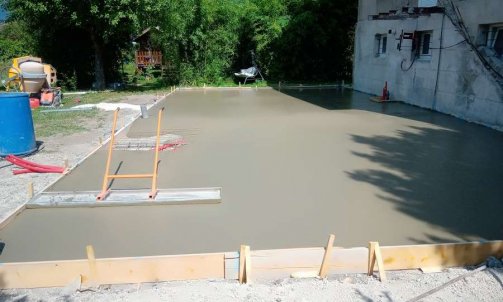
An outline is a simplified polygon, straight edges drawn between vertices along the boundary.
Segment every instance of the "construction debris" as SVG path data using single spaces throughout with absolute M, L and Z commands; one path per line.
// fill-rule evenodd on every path
M 489 268 L 503 268 L 503 258 L 500 260 L 493 256 L 490 256 L 486 261 L 486 266 Z
M 141 138 L 127 138 L 119 139 L 115 142 L 114 146 L 114 150 L 140 151 L 147 151 L 155 149 L 156 143 L 156 138 L 154 135 L 153 137 Z M 187 144 L 180 135 L 171 134 L 167 134 L 160 136 L 160 144 L 159 151 L 162 151 L 168 149 L 172 150 Z

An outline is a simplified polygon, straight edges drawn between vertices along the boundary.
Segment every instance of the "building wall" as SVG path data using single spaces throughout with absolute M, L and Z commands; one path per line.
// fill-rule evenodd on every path
M 408 103 L 442 112 L 498 129 L 503 130 L 503 88 L 483 65 L 480 60 L 466 43 L 457 44 L 464 39 L 448 18 L 441 13 L 391 20 L 370 20 L 369 15 L 378 15 L 381 3 L 388 9 L 391 4 L 399 6 L 391 9 L 398 9 L 413 1 L 373 0 L 360 0 L 360 14 L 356 30 L 353 86 L 357 90 L 373 94 L 380 95 L 385 81 L 388 81 L 391 99 L 401 100 Z M 503 10 L 494 8 L 498 3 L 501 7 L 501 0 L 486 0 L 474 1 L 458 0 L 460 10 L 470 33 L 474 38 L 479 34 L 480 24 L 503 22 Z M 411 49 L 413 40 L 403 40 L 401 50 L 396 49 L 402 30 L 406 32 L 423 31 L 432 31 L 430 59 L 415 59 Z M 376 34 L 387 34 L 387 50 L 385 55 L 376 57 Z M 479 8 L 479 2 L 484 2 L 483 8 Z

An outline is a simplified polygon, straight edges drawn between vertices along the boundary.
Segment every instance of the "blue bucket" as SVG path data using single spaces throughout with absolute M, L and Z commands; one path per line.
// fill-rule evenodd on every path
M 30 108 L 29 95 L 26 93 L 0 93 L 0 156 L 5 156 L 10 154 L 15 155 L 22 155 L 31 153 L 36 150 L 36 144 L 34 128 L 31 109 Z

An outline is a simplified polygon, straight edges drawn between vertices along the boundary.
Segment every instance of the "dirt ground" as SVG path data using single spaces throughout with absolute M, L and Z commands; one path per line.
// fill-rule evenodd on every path
M 251 284 L 241 285 L 234 281 L 210 280 L 200 281 L 170 282 L 128 285 L 105 286 L 92 290 L 78 291 L 70 285 L 65 288 L 22 290 L 12 290 L 0 292 L 0 301 L 21 301 L 25 302 L 38 301 L 272 301 L 276 302 L 287 301 L 406 301 L 459 276 L 468 272 L 464 269 L 450 269 L 442 273 L 424 274 L 418 271 L 394 272 L 388 274 L 389 281 L 382 283 L 373 277 L 368 277 L 364 275 L 341 275 L 327 280 L 309 279 L 302 280 L 292 279 L 277 280 L 272 282 L 259 282 Z M 503 301 L 503 270 L 490 269 L 476 274 L 462 280 L 421 301 Z
M 48 137 L 38 137 L 36 138 L 40 145 L 39 151 L 31 155 L 25 157 L 25 159 L 38 163 L 50 165 L 63 166 L 66 158 L 68 161 L 69 167 L 73 167 L 87 155 L 95 149 L 100 146 L 100 137 L 104 141 L 110 136 L 111 126 L 111 122 L 113 115 L 111 112 L 101 112 L 95 119 L 86 120 L 84 126 L 87 130 L 69 135 L 56 135 Z M 29 174 L 13 175 L 12 171 L 14 167 L 7 161 L 0 159 L 0 196 L 0 221 L 9 216 L 9 214 L 28 200 L 28 187 L 30 182 L 33 182 L 34 194 L 36 194 L 61 177 L 61 174 L 41 174 L 33 173 Z M 120 127 L 131 121 L 139 114 L 138 111 L 128 110 L 123 110 L 118 121 Z
M 289 279 L 270 281 L 260 281 L 247 285 L 240 285 L 235 281 L 213 280 L 106 286 L 94 289 L 79 290 L 76 285 L 71 284 L 64 288 L 51 288 L 27 290 L 8 290 L 0 291 L 0 301 L 188 301 L 372 301 L 405 301 L 470 271 L 458 268 L 438 273 L 425 274 L 419 271 L 392 272 L 388 274 L 389 282 L 381 283 L 376 278 L 363 275 L 346 275 L 332 276 L 327 280 L 307 279 L 303 280 Z M 73 167 L 90 152 L 99 146 L 99 136 L 107 137 L 110 130 L 111 113 L 103 113 L 102 119 L 89 121 L 87 131 L 65 136 L 55 136 L 47 138 L 37 138 L 44 142 L 44 148 L 39 152 L 26 158 L 36 162 L 55 165 L 63 164 L 65 157 Z M 503 269 L 487 269 L 456 283 L 429 297 L 423 301 L 503 301 Z M 27 185 L 32 180 L 36 194 L 61 176 L 54 174 L 29 174 L 13 176 L 9 164 L 0 160 L 0 201 L 0 214 L 1 220 L 27 200 Z M 137 112 L 130 112 L 121 118 L 119 127 L 133 119 Z

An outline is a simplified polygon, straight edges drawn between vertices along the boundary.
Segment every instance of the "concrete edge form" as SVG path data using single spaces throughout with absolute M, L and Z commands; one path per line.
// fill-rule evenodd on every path
M 76 281 L 83 285 L 117 284 L 204 279 L 221 279 L 238 280 L 240 257 L 239 252 L 220 253 L 118 258 L 96 259 L 92 256 L 88 259 L 59 261 L 12 263 L 1 263 L 0 268 L 0 289 L 17 288 L 61 287 Z M 443 268 L 468 266 L 480 264 L 489 256 L 503 257 L 503 241 L 499 241 L 393 246 L 381 247 L 385 270 L 397 270 L 427 268 Z M 251 251 L 251 265 L 247 274 L 247 279 L 260 280 L 288 278 L 293 274 L 306 271 L 318 271 L 324 254 L 324 248 L 309 248 L 266 250 Z M 367 273 L 369 268 L 368 248 L 359 247 L 355 248 L 334 248 L 330 254 L 329 274 L 348 273 Z
M 215 204 L 221 202 L 221 188 L 185 188 L 181 189 L 160 189 L 155 199 L 148 199 L 149 190 L 113 190 L 106 199 L 102 201 L 96 201 L 96 196 L 101 192 L 97 191 L 73 192 L 42 192 L 26 204 L 26 209 L 41 208 L 64 207 L 100 207 L 123 206 L 156 205 L 171 205 L 194 204 Z
M 4 228 L 7 225 L 16 217 L 26 209 L 26 203 L 24 203 L 11 212 L 1 221 L 0 222 L 0 230 Z

